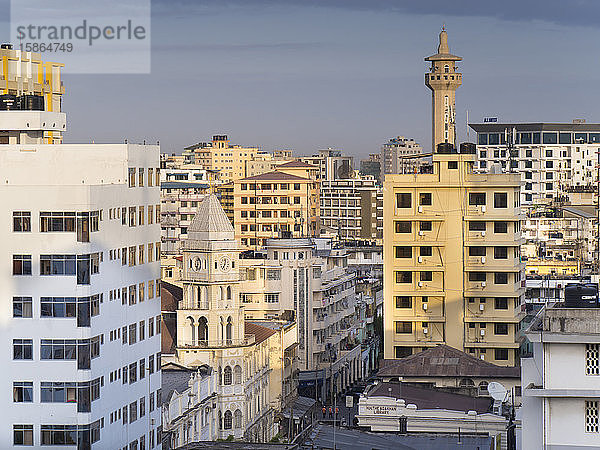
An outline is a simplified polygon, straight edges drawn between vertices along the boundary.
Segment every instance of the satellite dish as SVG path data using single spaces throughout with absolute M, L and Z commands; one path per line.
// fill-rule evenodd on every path
M 497 382 L 490 382 L 487 388 L 488 392 L 493 399 L 502 402 L 506 399 L 507 391 L 507 389 L 501 384 Z

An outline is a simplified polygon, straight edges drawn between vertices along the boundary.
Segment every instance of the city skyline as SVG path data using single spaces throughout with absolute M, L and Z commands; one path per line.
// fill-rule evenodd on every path
M 599 111 L 589 93 L 599 63 L 592 60 L 594 29 L 589 19 L 597 7 L 588 3 L 561 10 L 553 2 L 542 11 L 518 9 L 519 14 L 502 14 L 483 5 L 469 11 L 427 6 L 428 11 L 439 11 L 439 15 L 424 13 L 415 6 L 390 7 L 388 2 L 372 2 L 360 9 L 355 1 L 345 6 L 335 2 L 325 2 L 323 7 L 297 6 L 295 2 L 227 2 L 205 2 L 199 7 L 183 1 L 166 9 L 163 2 L 153 3 L 152 68 L 151 75 L 64 75 L 69 91 L 64 103 L 70 122 L 64 142 L 160 141 L 163 152 L 180 153 L 184 146 L 208 139 L 214 134 L 228 134 L 234 143 L 271 150 L 278 148 L 293 148 L 296 155 L 311 154 L 320 148 L 341 148 L 345 153 L 359 157 L 379 151 L 383 143 L 397 134 L 411 137 L 427 149 L 430 145 L 430 94 L 422 84 L 427 65 L 422 57 L 434 53 L 437 45 L 435 37 L 445 22 L 450 38 L 451 51 L 457 51 L 465 60 L 458 66 L 465 79 L 458 93 L 456 117 L 459 142 L 466 139 L 466 110 L 471 122 L 481 122 L 486 115 L 508 122 L 568 122 L 577 117 L 594 123 Z M 145 110 L 143 117 L 135 110 Z

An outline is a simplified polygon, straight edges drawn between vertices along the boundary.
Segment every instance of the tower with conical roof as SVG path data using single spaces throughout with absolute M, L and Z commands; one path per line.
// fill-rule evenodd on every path
M 456 62 L 463 58 L 451 54 L 448 45 L 448 37 L 444 27 L 439 35 L 439 44 L 437 53 L 424 59 L 431 62 L 429 73 L 425 73 L 425 84 L 432 92 L 432 150 L 435 151 L 438 144 L 443 143 L 449 143 L 456 146 L 455 118 L 455 91 L 462 83 L 462 74 L 456 71 Z
M 180 359 L 189 363 L 191 353 L 183 349 L 219 348 L 244 345 L 245 341 L 243 308 L 240 307 L 238 288 L 240 277 L 238 264 L 239 248 L 234 236 L 234 229 L 215 195 L 211 194 L 202 201 L 193 220 L 188 229 L 188 236 L 183 249 L 183 301 L 177 312 L 178 330 L 178 346 Z

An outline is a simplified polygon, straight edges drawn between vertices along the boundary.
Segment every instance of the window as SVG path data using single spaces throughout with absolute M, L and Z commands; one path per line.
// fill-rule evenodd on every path
M 507 361 L 509 358 L 509 351 L 510 350 L 506 349 L 498 348 L 500 349 L 495 349 L 495 360 Z
M 586 344 L 586 375 L 600 375 L 600 344 Z
M 508 284 L 508 273 L 502 272 L 497 272 L 495 273 L 494 274 L 494 283 L 497 284 Z
M 77 301 L 75 297 L 40 297 L 40 316 L 43 317 L 69 318 L 73 318 L 77 316 Z
M 33 425 L 14 424 L 13 427 L 13 444 L 23 446 L 33 446 Z
M 412 258 L 412 247 L 408 246 L 395 246 L 395 257 L 398 258 Z
M 13 339 L 13 360 L 32 360 L 33 350 L 33 343 L 32 339 Z
M 32 318 L 32 297 L 13 297 L 13 317 L 18 318 Z
M 139 206 L 138 209 L 138 224 L 140 225 L 144 225 L 145 217 L 145 215 L 144 206 Z
M 469 231 L 486 231 L 486 222 L 484 221 L 469 221 Z
M 76 216 L 75 212 L 40 212 L 40 232 L 73 232 L 76 230 L 75 225 Z
M 508 310 L 508 298 L 504 297 L 498 297 L 500 298 L 495 298 L 495 309 L 500 310 Z
M 137 380 L 137 364 L 134 362 L 129 365 L 129 371 L 128 369 L 129 375 L 129 384 L 132 384 L 136 382 Z
M 411 347 L 397 346 L 394 347 L 395 354 L 395 358 L 403 358 L 411 355 L 412 351 Z
M 268 303 L 278 303 L 279 301 L 279 293 L 266 293 L 265 296 L 265 302 Z
M 144 168 L 140 168 L 138 169 L 139 177 L 139 181 L 138 185 L 141 187 L 145 186 L 144 185 Z
M 129 325 L 129 345 L 132 345 L 136 343 L 137 341 L 137 335 L 136 328 L 137 330 L 136 324 L 133 324 Z
M 543 132 L 542 135 L 543 144 L 557 144 L 557 133 L 555 132 Z
M 232 383 L 232 370 L 230 366 L 226 366 L 223 371 L 223 384 L 226 385 L 231 385 Z
M 281 280 L 281 270 L 279 269 L 267 269 L 267 280 Z
M 420 223 L 419 221 L 420 231 L 432 231 L 432 222 L 430 221 L 421 221 Z
M 396 334 L 411 334 L 412 332 L 412 322 L 406 321 L 396 321 L 395 324 L 395 330 Z
M 13 255 L 13 275 L 32 275 L 31 268 L 31 255 Z
M 76 255 L 40 255 L 40 275 L 76 275 Z
M 502 192 L 498 193 L 494 193 L 494 208 L 507 208 L 508 202 L 507 198 L 508 194 L 505 192 Z
M 31 232 L 31 213 L 23 211 L 17 211 L 13 213 L 13 232 Z
M 508 222 L 494 222 L 494 233 L 507 233 L 508 231 Z
M 132 423 L 137 420 L 137 401 L 130 403 L 129 408 L 129 422 Z M 137 449 L 137 444 L 136 447 Z
M 420 205 L 424 206 L 428 206 L 432 205 L 432 194 L 430 193 L 420 193 L 419 196 Z
M 486 256 L 486 247 L 482 246 L 473 246 L 469 247 L 469 256 L 475 256 L 477 257 Z
M 432 247 L 430 246 L 424 246 L 420 247 L 420 256 L 424 257 L 431 256 L 432 256 Z
M 485 205 L 486 203 L 486 193 L 469 193 L 469 205 L 474 206 Z
M 599 421 L 600 413 L 600 401 L 585 401 L 585 418 L 586 432 L 591 433 L 598 433 L 600 430 L 600 419 Z
M 508 335 L 509 330 L 508 329 L 508 324 L 506 323 L 495 323 L 494 326 L 494 334 L 499 335 Z
M 458 169 L 458 162 L 456 161 L 448 161 L 448 169 L 454 170 L 452 169 Z
M 412 225 L 410 221 L 395 221 L 395 232 L 398 233 L 411 233 L 411 225 Z
M 141 321 L 139 321 L 139 341 L 141 341 L 145 339 L 145 321 L 143 320 Z
M 485 282 L 486 280 L 486 273 L 484 272 L 469 272 L 469 281 L 474 282 Z
M 411 208 L 412 205 L 411 200 L 411 193 L 397 193 L 396 196 L 396 204 L 397 208 Z
M 494 247 L 494 259 L 508 259 L 508 247 Z
M 412 272 L 408 271 L 396 271 L 395 274 L 396 279 L 396 283 L 412 283 Z
M 397 296 L 395 297 L 396 303 L 396 308 L 412 308 L 412 298 L 408 296 Z
M 33 382 L 13 382 L 13 402 L 21 403 L 26 402 L 33 402 Z
M 430 271 L 423 271 L 425 272 L 420 272 L 420 281 L 432 281 L 432 272 Z

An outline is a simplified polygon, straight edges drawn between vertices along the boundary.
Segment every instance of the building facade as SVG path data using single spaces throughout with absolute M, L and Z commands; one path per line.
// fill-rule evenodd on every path
M 589 449 L 596 448 L 600 439 L 600 384 L 598 378 L 600 374 L 600 308 L 566 308 L 560 304 L 543 308 L 526 331 L 527 338 L 533 345 L 533 354 L 521 360 L 523 392 L 522 421 L 523 426 L 522 443 L 524 448 L 571 449 Z
M 362 177 L 339 180 L 323 181 L 320 184 L 320 233 L 326 232 L 336 236 L 340 239 L 381 239 L 383 234 L 383 190 L 377 186 L 376 181 L 373 177 Z
M 577 203 L 578 195 L 587 189 L 591 193 L 597 193 L 598 172 L 597 168 L 600 146 L 600 124 L 589 124 L 573 121 L 577 123 L 494 123 L 470 124 L 471 128 L 477 132 L 478 169 L 485 171 L 494 163 L 499 164 L 504 171 L 519 173 L 523 182 L 521 193 L 521 202 L 524 207 L 550 203 L 554 200 L 567 201 L 572 199 Z M 597 200 L 591 199 L 591 204 Z
M 439 37 L 439 44 L 437 53 L 426 58 L 425 61 L 431 62 L 429 73 L 425 74 L 425 84 L 432 92 L 432 153 L 436 150 L 439 143 L 447 143 L 456 146 L 455 105 L 455 91 L 462 83 L 462 74 L 457 71 L 456 63 L 463 58 L 451 54 L 449 49 L 447 32 L 443 28 Z
M 384 181 L 386 174 L 394 174 L 417 173 L 422 165 L 431 163 L 431 153 L 425 153 L 420 145 L 412 139 L 405 138 L 404 136 L 399 136 L 389 140 L 387 143 L 383 144 L 381 151 L 381 180 Z
M 85 449 L 120 448 L 142 445 L 146 448 L 160 448 L 160 414 L 157 406 L 160 401 L 160 294 L 159 147 L 123 144 L 59 144 L 44 130 L 44 139 L 0 145 L 0 172 L 5 182 L 0 189 L 4 258 L 1 267 L 4 302 L 4 321 L 0 331 L 6 344 L 2 353 L 4 405 L 4 418 L 0 440 L 0 447 L 60 445 Z M 23 119 L 22 111 L 0 111 L 0 122 L 16 124 Z M 24 80 L 13 73 L 11 64 L 3 81 L 38 84 L 38 79 Z M 44 97 L 58 107 L 51 92 Z M 46 69 L 59 67 L 48 62 Z M 41 55 L 30 54 L 32 62 Z
M 384 185 L 384 343 L 386 359 L 403 357 L 437 344 L 445 344 L 495 364 L 513 366 L 516 362 L 516 333 L 519 320 L 517 316 L 524 292 L 523 265 L 520 256 L 521 235 L 520 224 L 522 219 L 519 192 L 519 176 L 514 174 L 474 174 L 475 154 L 443 154 L 435 153 L 433 157 L 433 174 L 389 175 Z
M 262 442 L 270 440 L 277 432 L 274 422 L 274 410 L 271 406 L 269 383 L 271 370 L 269 338 L 277 333 L 273 330 L 245 322 L 244 313 L 240 303 L 240 271 L 239 246 L 232 226 L 215 196 L 210 194 L 202 203 L 188 230 L 188 237 L 183 248 L 183 298 L 177 310 L 177 332 L 176 361 L 187 367 L 198 367 L 206 364 L 218 373 L 215 406 L 218 419 L 217 436 L 223 440 L 229 436 Z
M 319 181 L 351 178 L 353 175 L 353 157 L 349 156 L 343 155 L 341 150 L 329 149 L 320 150 L 315 154 L 308 157 L 300 157 L 300 160 L 307 164 L 311 165 L 318 169 L 316 179 Z
M 234 220 L 236 236 L 240 241 L 243 247 L 256 249 L 263 245 L 267 239 L 282 236 L 299 237 L 315 236 L 318 228 L 318 183 L 308 176 L 309 169 L 303 168 L 289 167 L 280 166 L 279 170 L 252 177 L 243 178 L 234 182 Z

